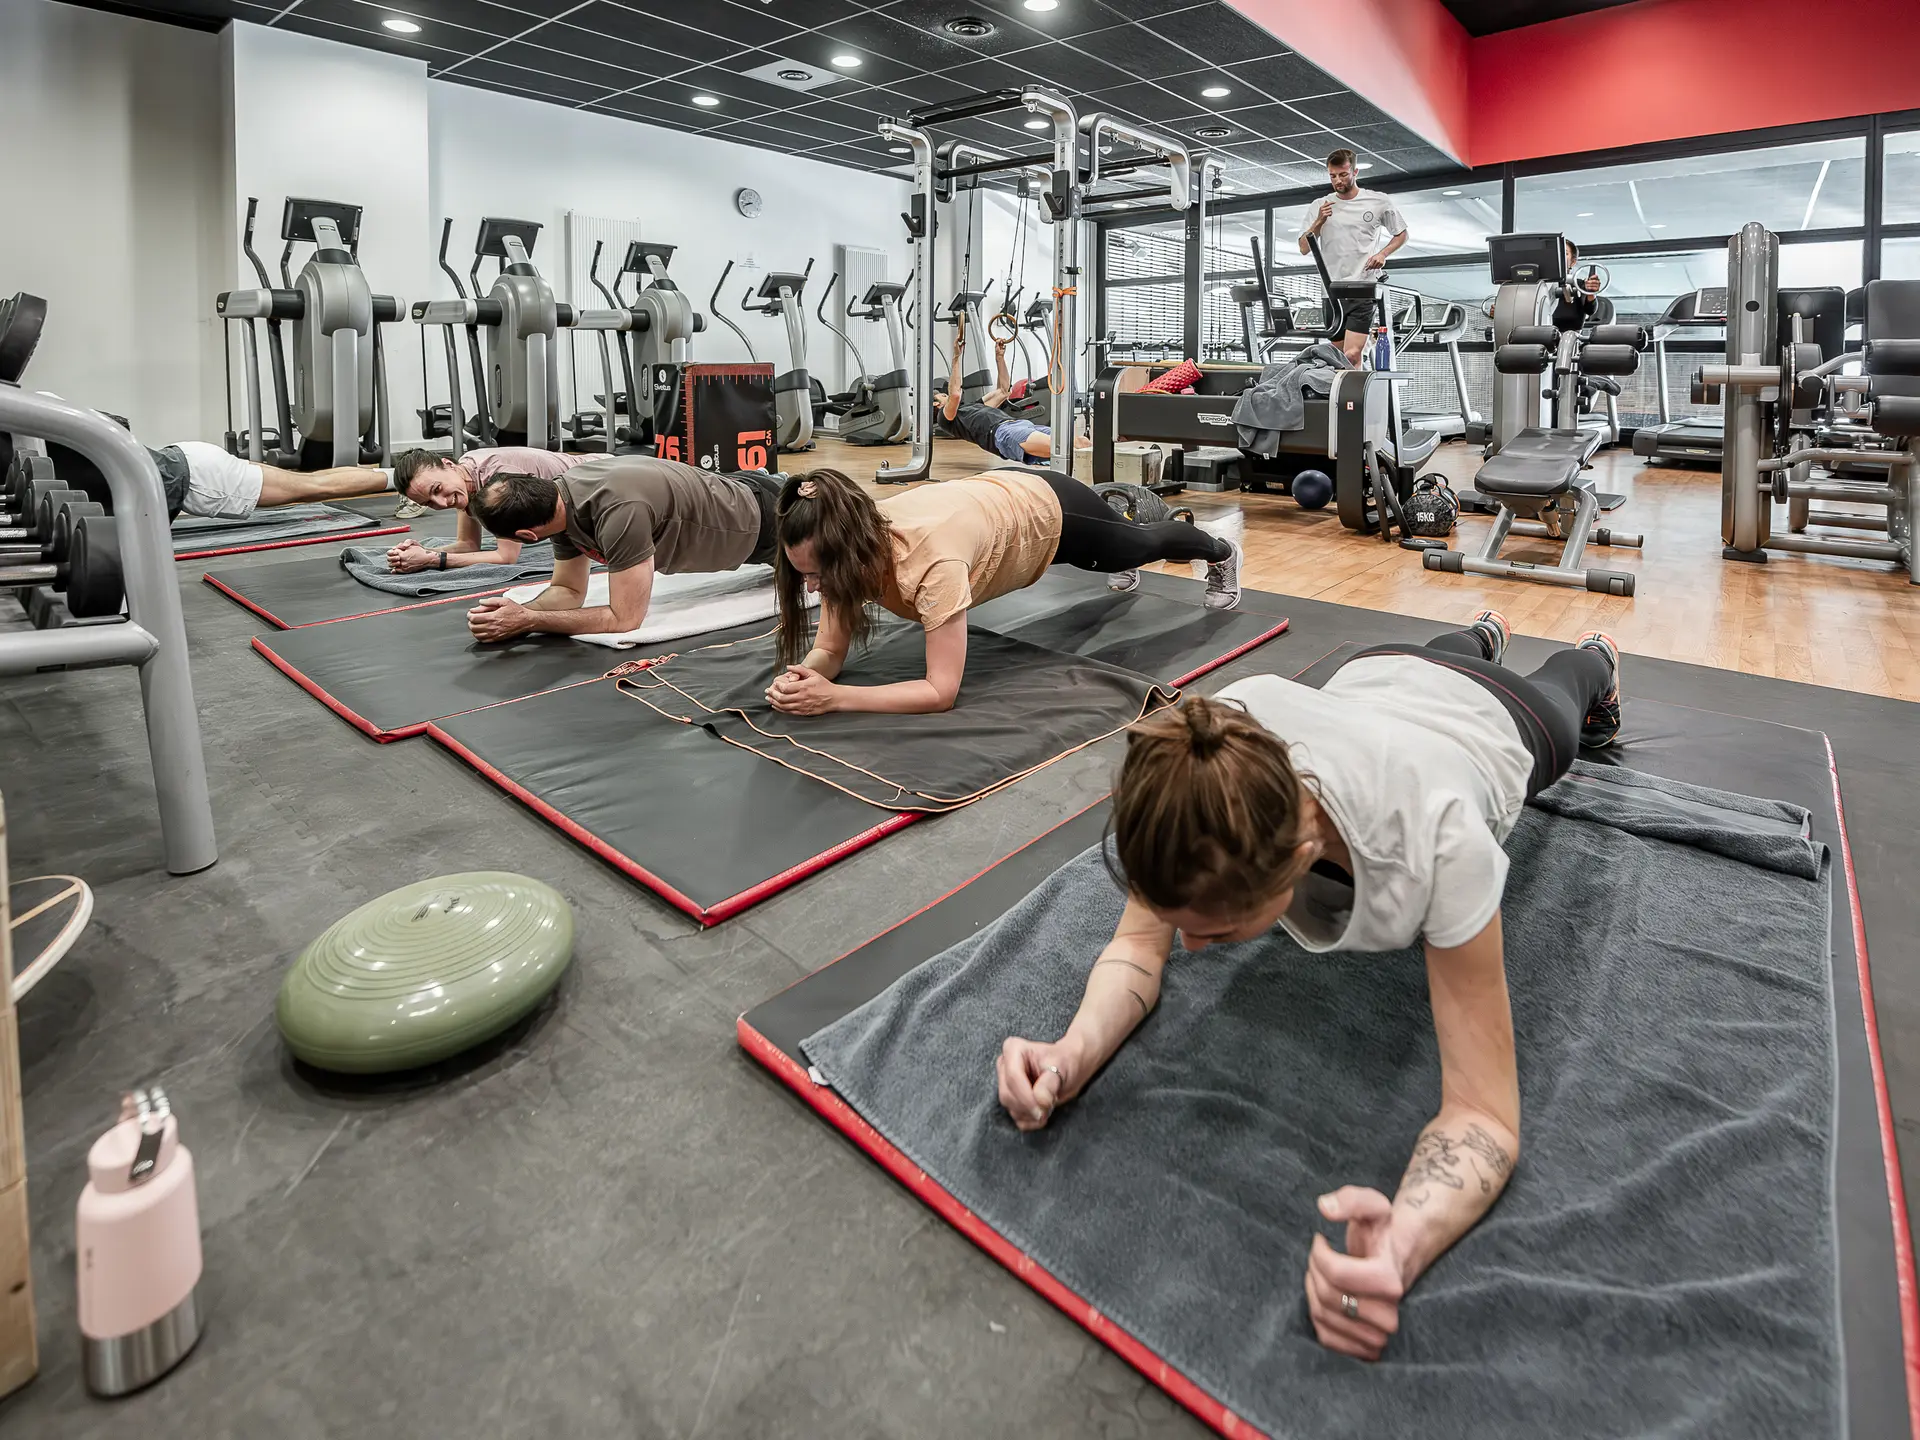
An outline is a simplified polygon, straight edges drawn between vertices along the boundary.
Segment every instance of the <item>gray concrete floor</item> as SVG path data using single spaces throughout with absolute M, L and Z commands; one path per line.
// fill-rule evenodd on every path
M 98 897 L 93 927 L 20 1010 L 42 1374 L 0 1408 L 0 1432 L 36 1437 L 141 1436 L 969 1436 L 1018 1427 L 1024 1434 L 1135 1437 L 1205 1433 L 1157 1390 L 889 1180 L 736 1048 L 733 1022 L 744 1009 L 938 896 L 1103 793 L 1116 752 L 1100 746 L 968 810 L 908 830 L 705 934 L 474 776 L 430 741 L 372 745 L 266 665 L 246 644 L 262 623 L 197 581 L 201 565 L 180 567 L 222 857 L 209 872 L 177 879 L 163 872 L 136 680 L 126 670 L 50 676 L 0 685 L 0 765 L 13 873 L 78 872 Z M 390 1084 L 336 1085 L 291 1067 L 270 1018 L 280 976 L 309 939 L 365 899 L 421 877 L 478 868 L 515 868 L 557 885 L 577 914 L 576 957 L 555 998 L 527 1024 L 464 1062 Z M 198 1170 L 209 1328 L 195 1354 L 158 1387 L 114 1404 L 89 1399 L 80 1381 L 74 1315 L 73 1217 L 88 1150 L 127 1086 L 157 1079 L 169 1090 Z

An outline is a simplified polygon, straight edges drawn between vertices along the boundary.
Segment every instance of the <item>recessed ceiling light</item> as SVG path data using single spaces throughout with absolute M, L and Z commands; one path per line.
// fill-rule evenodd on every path
M 1232 93 L 1230 87 L 1216 84 L 1205 88 L 1200 92 L 1204 98 L 1212 99 L 1225 98 Z
M 1657 262 L 1653 262 L 1653 268 L 1666 268 L 1666 262 Z
M 708 94 L 694 94 L 692 98 L 692 104 L 706 108 L 716 107 L 721 103 L 718 97 Z
M 985 38 L 995 33 L 996 27 L 990 22 L 977 16 L 963 15 L 944 22 L 943 29 L 950 34 L 967 39 Z
M 382 20 L 383 27 L 394 33 L 403 34 L 415 34 L 420 32 L 422 26 L 412 21 L 396 17 Z
M 889 154 L 902 155 L 911 154 L 911 149 L 907 146 L 893 146 L 889 147 Z
M 1649 228 L 1657 230 L 1657 229 L 1668 228 L 1665 222 L 1651 224 Z
M 777 72 L 778 78 L 796 84 L 804 83 L 814 79 L 812 72 L 798 68 L 787 68 Z
M 1372 162 L 1358 162 L 1355 168 L 1358 170 L 1365 170 L 1373 168 Z
M 846 69 L 857 69 L 863 64 L 862 56 L 850 53 L 841 53 L 831 57 L 830 63 L 837 68 Z
M 1198 138 L 1212 140 L 1227 138 L 1234 133 L 1231 128 L 1222 126 L 1210 126 L 1197 129 L 1193 134 Z
M 1034 117 L 1024 122 L 1024 128 L 1031 130 L 1043 130 L 1049 128 L 1052 122 L 1042 117 Z
M 1447 189 L 1442 192 L 1445 197 L 1457 197 L 1461 196 L 1463 192 L 1457 189 Z
M 1592 218 L 1595 212 L 1578 212 L 1575 218 Z
M 1024 0 L 1024 8 L 1030 11 L 1041 12 L 1052 11 L 1058 7 L 1059 0 Z

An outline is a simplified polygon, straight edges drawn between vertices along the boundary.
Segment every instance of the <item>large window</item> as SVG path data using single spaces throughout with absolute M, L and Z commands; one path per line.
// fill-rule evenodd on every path
M 1911 238 L 1890 239 L 1883 242 L 1881 278 L 1907 280 L 1920 280 L 1920 238 Z
M 1890 225 L 1920 223 L 1920 129 L 1886 135 L 1884 140 L 1885 156 L 1883 171 L 1883 223 Z
M 1250 284 L 1255 280 L 1254 255 L 1256 243 L 1263 251 L 1266 243 L 1264 210 L 1208 219 L 1205 241 L 1206 275 L 1202 315 L 1202 359 L 1246 360 L 1239 308 L 1232 297 L 1233 286 Z M 1256 332 L 1261 320 L 1256 312 Z
M 1864 222 L 1864 136 L 1827 140 L 1517 178 L 1515 183 L 1516 231 L 1560 231 L 1585 246 L 1729 234 L 1755 219 L 1777 232 L 1862 226 Z
M 1114 338 L 1113 356 L 1120 359 L 1184 355 L 1185 257 L 1184 220 L 1128 229 L 1113 229 L 1106 232 L 1103 262 L 1106 333 Z

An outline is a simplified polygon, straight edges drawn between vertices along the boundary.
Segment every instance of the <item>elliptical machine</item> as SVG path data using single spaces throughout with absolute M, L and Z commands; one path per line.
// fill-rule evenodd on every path
M 225 291 L 216 298 L 216 310 L 225 322 L 243 322 L 247 423 L 244 432 L 232 429 L 230 347 L 226 446 L 230 453 L 280 468 L 309 470 L 373 462 L 391 465 L 391 440 L 381 324 L 399 320 L 405 303 L 396 297 L 374 295 L 356 260 L 361 206 L 290 197 L 285 201 L 282 224 L 281 288 L 274 288 L 252 242 L 258 199 L 250 196 L 242 246 L 261 283 L 259 289 Z M 266 322 L 276 419 L 269 432 L 262 406 L 256 321 Z M 288 273 L 295 244 L 309 243 L 316 247 L 296 279 Z M 293 358 L 289 369 L 282 326 L 291 323 Z
M 856 371 L 847 391 L 827 398 L 826 413 L 838 417 L 837 438 L 856 445 L 892 444 L 906 415 L 907 382 L 905 369 L 897 364 L 889 373 L 875 377 L 867 372 L 862 354 L 847 332 L 828 318 L 825 310 L 826 300 L 840 278 L 836 272 L 822 293 L 816 314 L 823 326 L 837 337 L 853 359 Z M 863 309 L 849 303 L 847 318 L 884 321 L 886 308 L 896 304 L 905 287 L 876 282 L 866 292 Z M 892 292 L 877 298 L 876 292 Z
M 788 371 L 775 376 L 773 384 L 776 406 L 776 445 L 783 454 L 812 449 L 814 428 L 812 384 L 807 368 L 807 348 L 803 304 L 804 289 L 814 261 L 810 256 L 803 272 L 767 272 L 757 290 L 748 293 L 739 304 L 743 313 L 782 318 L 784 322 L 792 365 Z
M 653 242 L 633 241 L 610 289 L 597 275 L 604 242 L 596 242 L 588 277 L 609 305 L 606 311 L 577 311 L 573 317 L 573 329 L 601 331 L 603 384 L 602 410 L 577 413 L 568 424 L 577 447 L 653 454 L 660 434 L 671 433 L 678 426 L 682 368 L 689 363 L 691 337 L 705 329 L 705 320 L 666 272 L 677 247 Z M 625 388 L 615 392 L 604 333 L 620 332 L 620 374 Z M 620 288 L 626 276 L 646 274 L 652 279 L 629 300 Z M 603 439 L 611 428 L 614 438 L 610 445 Z M 624 426 L 617 419 L 622 412 L 628 417 Z
M 452 328 L 465 328 L 478 405 L 471 433 L 483 445 L 558 449 L 560 433 L 557 329 L 573 323 L 573 308 L 558 301 L 551 287 L 531 262 L 531 252 L 542 226 L 537 222 L 488 217 L 481 219 L 470 276 L 472 299 L 444 259 L 451 219 L 442 230 L 441 262 L 460 299 L 416 303 L 411 314 L 419 324 L 445 326 L 450 401 L 444 433 L 452 435 L 455 459 L 464 451 L 468 427 L 462 417 L 459 374 Z M 482 298 L 478 272 L 482 259 L 492 257 L 500 263 L 496 281 Z M 484 369 L 478 333 L 487 330 Z

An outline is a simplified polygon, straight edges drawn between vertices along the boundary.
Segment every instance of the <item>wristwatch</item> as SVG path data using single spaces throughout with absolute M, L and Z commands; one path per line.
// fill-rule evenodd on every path
M 448 568 L 448 560 L 449 552 L 444 549 L 438 552 L 439 562 L 438 566 L 439 570 L 444 571 Z

